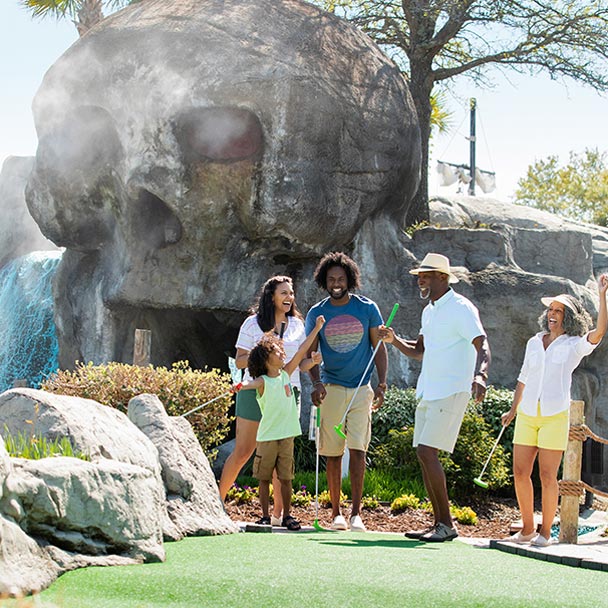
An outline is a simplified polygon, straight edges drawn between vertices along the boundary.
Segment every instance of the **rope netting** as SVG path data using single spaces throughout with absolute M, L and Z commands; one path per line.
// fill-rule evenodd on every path
M 61 252 L 34 252 L 11 261 L 0 269 L 0 392 L 11 388 L 15 379 L 26 379 L 29 386 L 38 387 L 41 381 L 58 368 L 58 344 L 53 316 L 52 279 L 61 258 Z

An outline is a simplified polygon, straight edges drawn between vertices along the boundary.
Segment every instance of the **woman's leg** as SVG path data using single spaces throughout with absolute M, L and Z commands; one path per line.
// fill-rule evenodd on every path
M 223 467 L 219 483 L 219 491 L 222 501 L 224 500 L 228 491 L 235 481 L 240 471 L 247 462 L 253 453 L 256 447 L 256 438 L 259 422 L 237 417 L 236 420 L 236 429 L 235 446 L 233 451 L 227 459 Z
M 563 456 L 563 452 L 559 450 L 554 450 L 539 448 L 539 471 L 542 489 L 542 522 L 540 533 L 543 537 L 550 539 L 551 529 L 557 510 L 559 498 L 559 490 L 557 476 L 559 467 Z
M 513 449 L 513 467 L 515 487 L 518 503 L 522 518 L 523 527 L 521 531 L 522 535 L 528 535 L 536 531 L 534 523 L 534 494 L 531 476 L 535 459 L 539 449 L 535 446 L 529 446 L 518 444 L 514 444 Z

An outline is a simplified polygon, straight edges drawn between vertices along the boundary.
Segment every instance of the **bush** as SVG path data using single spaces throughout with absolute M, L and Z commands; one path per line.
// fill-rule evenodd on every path
M 486 394 L 483 403 L 475 406 L 476 410 L 480 413 L 491 428 L 491 432 L 495 439 L 498 435 L 502 426 L 501 415 L 510 409 L 513 399 L 513 391 L 500 387 L 488 386 Z M 512 444 L 514 429 L 514 423 L 511 423 L 505 430 L 501 442 L 504 451 L 512 456 Z
M 403 512 L 409 509 L 418 509 L 420 505 L 420 499 L 416 496 L 412 494 L 407 494 L 394 499 L 390 506 L 390 509 L 393 514 L 398 514 Z
M 242 487 L 235 483 L 227 492 L 226 499 L 229 502 L 233 502 L 237 505 L 246 504 L 251 504 L 258 495 L 258 488 L 246 485 Z
M 414 422 L 414 416 L 418 400 L 415 394 L 415 390 L 410 388 L 406 389 L 402 389 L 392 386 L 386 391 L 383 406 L 372 414 L 372 434 L 370 450 L 387 441 L 391 430 L 412 426 Z
M 129 400 L 134 396 L 144 393 L 156 394 L 170 416 L 178 416 L 230 390 L 231 384 L 230 376 L 217 370 L 206 371 L 192 370 L 187 361 L 181 361 L 173 364 L 171 369 L 150 366 L 142 367 L 113 362 L 103 365 L 77 363 L 75 370 L 58 372 L 42 383 L 41 388 L 49 392 L 91 399 L 126 413 Z M 228 393 L 224 398 L 219 399 L 188 417 L 201 446 L 210 459 L 216 454 L 211 448 L 219 444 L 228 433 L 231 420 L 227 413 L 233 399 Z
M 307 490 L 306 486 L 302 485 L 300 489 L 292 494 L 291 505 L 295 507 L 305 507 L 309 506 L 312 502 L 313 498 Z
M 372 510 L 377 510 L 380 506 L 380 502 L 376 496 L 368 496 L 366 495 L 362 497 L 361 505 L 363 509 Z
M 450 508 L 451 516 L 459 523 L 465 525 L 477 525 L 478 521 L 477 515 L 473 509 L 469 507 L 459 507 L 452 505 Z

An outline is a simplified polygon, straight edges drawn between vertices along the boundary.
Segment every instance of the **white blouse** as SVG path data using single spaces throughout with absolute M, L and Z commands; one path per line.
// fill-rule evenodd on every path
M 283 344 L 286 355 L 286 361 L 291 360 L 298 350 L 301 344 L 305 341 L 306 337 L 303 321 L 298 318 L 291 316 L 287 316 L 287 325 L 283 337 Z M 255 315 L 251 315 L 242 323 L 235 347 L 250 352 L 265 334 L 259 326 Z M 290 378 L 291 384 L 301 390 L 300 373 L 297 368 Z M 252 380 L 247 370 L 245 367 L 244 372 L 243 380 Z
M 581 337 L 563 334 L 554 340 L 545 351 L 542 340 L 544 332 L 540 332 L 528 340 L 523 364 L 517 381 L 525 385 L 519 408 L 525 414 L 532 416 L 537 416 L 537 405 L 540 400 L 540 411 L 542 416 L 552 416 L 570 408 L 570 394 L 573 372 L 579 364 L 584 356 L 591 354 L 597 345 L 588 341 L 588 334 Z

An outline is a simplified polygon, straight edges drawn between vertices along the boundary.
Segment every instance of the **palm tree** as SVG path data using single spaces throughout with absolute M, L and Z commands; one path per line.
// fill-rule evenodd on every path
M 105 7 L 111 10 L 116 10 L 139 0 L 20 0 L 20 3 L 36 17 L 43 17 L 52 16 L 58 18 L 70 17 L 77 29 L 81 37 L 91 28 L 104 19 L 103 8 Z

